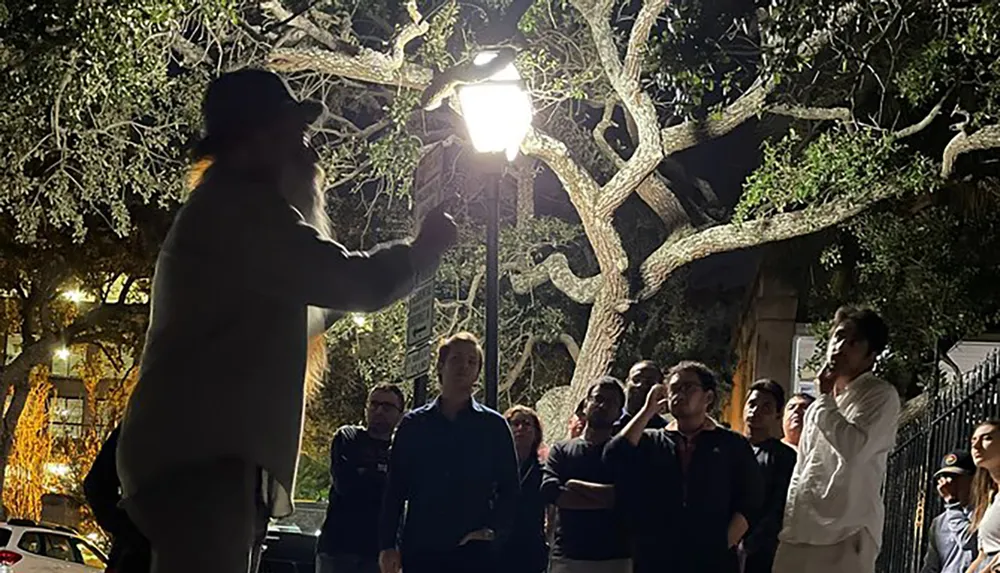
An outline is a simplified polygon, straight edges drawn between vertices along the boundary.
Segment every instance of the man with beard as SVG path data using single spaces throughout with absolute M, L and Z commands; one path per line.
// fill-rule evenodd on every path
M 405 401 L 403 393 L 396 385 L 384 383 L 376 386 L 369 392 L 366 410 L 367 426 L 344 426 L 335 433 L 331 449 L 331 473 L 332 481 L 326 518 L 318 542 L 317 573 L 378 573 L 378 519 L 388 468 L 389 450 L 393 431 L 403 415 Z
M 774 573 L 799 573 L 806 570 L 816 573 L 873 573 L 881 542 L 885 513 L 881 490 L 886 476 L 888 454 L 894 446 L 900 405 L 899 395 L 893 386 L 872 374 L 876 359 L 888 344 L 888 327 L 873 310 L 842 307 L 835 315 L 827 352 L 827 362 L 819 373 L 819 397 L 807 411 L 796 464 L 790 484 L 779 547 L 775 558 Z
M 647 359 L 634 364 L 630 369 L 625 386 L 626 398 L 625 413 L 618 423 L 618 429 L 624 428 L 626 424 L 640 412 L 644 405 L 648 394 L 654 386 L 663 382 L 663 373 L 657 364 Z M 659 414 L 650 419 L 647 429 L 657 429 L 666 427 L 669 421 Z
M 739 563 L 736 548 L 759 511 L 763 495 L 762 479 L 750 445 L 742 436 L 721 427 L 707 415 L 716 398 L 716 375 L 702 363 L 685 361 L 668 370 L 666 385 L 653 386 L 642 409 L 607 447 L 606 461 L 616 472 L 615 481 L 635 536 L 634 545 L 635 573 L 651 573 L 669 570 L 673 573 L 738 573 Z M 675 419 L 664 429 L 645 430 L 648 423 L 666 405 Z
M 783 517 L 784 509 L 790 478 L 796 462 L 796 452 L 778 439 L 784 403 L 784 389 L 773 380 L 760 380 L 751 385 L 744 409 L 744 422 L 745 434 L 752 447 L 763 478 L 764 488 L 764 503 L 760 518 L 756 520 L 741 546 L 745 557 L 744 573 L 771 573 Z
M 543 473 L 542 494 L 546 502 L 556 506 L 558 515 L 550 561 L 549 573 L 630 573 L 632 569 L 626 537 L 616 507 L 616 498 L 612 471 L 603 460 L 603 449 L 613 433 L 614 424 L 619 419 L 624 400 L 624 394 L 619 381 L 611 377 L 603 377 L 592 384 L 588 392 L 585 408 L 586 425 L 582 437 L 555 443 L 550 449 Z
M 783 422 L 783 442 L 794 449 L 797 449 L 801 436 L 806 412 L 810 405 L 815 401 L 814 397 L 806 393 L 797 393 L 792 395 L 785 407 Z
M 483 362 L 483 353 L 477 339 L 471 333 L 458 333 L 440 345 L 437 366 L 440 394 L 436 400 L 405 415 L 395 434 L 391 449 L 388 479 L 379 522 L 380 573 L 399 573 L 401 567 L 407 573 L 486 573 L 494 569 L 502 544 L 507 538 L 516 516 L 519 486 L 518 463 L 511 431 L 505 419 L 498 413 L 478 403 L 472 396 Z
M 289 515 L 302 425 L 309 339 L 315 340 L 336 315 L 318 310 L 373 312 L 404 296 L 416 283 L 418 274 L 431 271 L 456 239 L 456 226 L 441 209 L 428 214 L 416 239 L 366 253 L 353 253 L 331 240 L 315 153 L 306 143 L 307 129 L 322 115 L 322 103 L 296 101 L 278 76 L 263 70 L 246 69 L 222 75 L 211 83 L 202 104 L 207 136 L 197 145 L 196 157 L 203 172 L 195 176 L 195 188 L 175 218 L 159 254 L 153 282 L 150 321 L 138 380 L 122 423 L 116 458 L 126 511 L 152 546 L 152 573 L 245 573 L 256 565 L 255 543 L 263 537 L 268 518 Z M 318 367 L 326 352 L 320 342 L 311 366 Z

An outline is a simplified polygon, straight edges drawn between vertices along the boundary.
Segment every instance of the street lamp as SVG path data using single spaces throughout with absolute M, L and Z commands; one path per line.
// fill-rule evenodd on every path
M 532 105 L 522 80 L 513 63 L 509 63 L 485 81 L 459 86 L 458 93 L 460 108 L 473 145 L 477 151 L 485 156 L 490 167 L 486 189 L 487 207 L 486 341 L 485 365 L 486 405 L 497 409 L 499 372 L 498 351 L 499 344 L 498 337 L 499 272 L 498 261 L 499 209 L 499 190 L 504 162 L 513 160 L 530 127 L 532 116 Z M 478 54 L 473 62 L 475 66 L 485 66 L 498 56 L 498 52 L 489 51 Z

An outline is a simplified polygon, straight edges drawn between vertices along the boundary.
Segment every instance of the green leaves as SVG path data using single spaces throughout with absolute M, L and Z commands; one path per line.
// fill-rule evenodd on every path
M 735 210 L 734 220 L 738 222 L 804 207 L 821 205 L 834 199 L 848 197 L 863 200 L 878 188 L 892 188 L 895 196 L 932 191 L 940 184 L 932 162 L 906 149 L 890 136 L 863 129 L 851 130 L 836 128 L 822 133 L 809 142 L 804 142 L 796 132 L 792 131 L 776 143 L 765 142 L 762 166 L 747 178 L 741 199 Z
M 15 217 L 19 241 L 32 242 L 43 224 L 68 230 L 78 242 L 87 234 L 88 217 L 100 217 L 121 237 L 131 230 L 130 204 L 169 201 L 179 197 L 182 165 L 181 143 L 198 129 L 188 121 L 198 113 L 185 111 L 198 101 L 189 92 L 202 90 L 202 84 L 169 73 L 169 46 L 180 16 L 197 12 L 198 2 L 177 0 L 144 0 L 100 3 L 67 1 L 20 6 L 4 23 L 2 45 L 8 69 L 0 93 L 0 210 Z M 223 3 L 204 2 L 209 13 Z

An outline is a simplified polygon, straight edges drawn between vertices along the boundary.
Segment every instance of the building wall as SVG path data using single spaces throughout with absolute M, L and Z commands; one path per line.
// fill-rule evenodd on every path
M 748 388 L 754 381 L 764 378 L 774 379 L 787 391 L 792 387 L 793 338 L 796 332 L 795 318 L 798 306 L 798 297 L 796 291 L 763 272 L 758 276 L 736 337 L 739 362 L 734 374 L 733 387 L 728 405 L 723 409 L 723 418 L 738 430 L 743 428 L 743 404 Z

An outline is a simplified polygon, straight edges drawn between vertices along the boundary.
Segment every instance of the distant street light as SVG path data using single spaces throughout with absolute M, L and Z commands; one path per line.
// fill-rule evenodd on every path
M 71 353 L 68 348 L 63 347 L 55 350 L 55 357 L 61 360 L 66 360 L 70 357 Z
M 362 327 L 366 325 L 367 319 L 365 315 L 356 313 L 352 315 L 352 320 L 357 327 Z
M 513 160 L 530 128 L 532 117 L 532 104 L 521 77 L 511 62 L 485 81 L 463 85 L 458 88 L 458 98 L 464 120 L 475 149 L 486 156 L 490 167 L 488 175 L 490 179 L 486 187 L 487 195 L 486 345 L 485 370 L 486 404 L 493 409 L 497 408 L 499 371 L 498 354 L 498 312 L 499 290 L 498 246 L 499 224 L 499 190 L 504 162 Z M 478 54 L 472 63 L 477 66 L 484 66 L 497 57 L 497 52 L 488 51 Z
M 85 292 L 75 289 L 63 292 L 63 297 L 68 300 L 74 303 L 80 303 L 85 299 L 86 295 Z
M 59 477 L 65 477 L 72 471 L 70 466 L 68 464 L 60 463 L 49 463 L 45 465 L 45 470 L 50 473 Z

